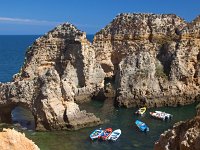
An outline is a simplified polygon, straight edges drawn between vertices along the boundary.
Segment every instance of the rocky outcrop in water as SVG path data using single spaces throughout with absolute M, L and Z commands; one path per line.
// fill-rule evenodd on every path
M 0 149 L 3 150 L 39 150 L 38 146 L 34 144 L 35 143 L 25 137 L 25 135 L 18 132 L 13 129 L 3 129 L 3 132 L 0 132 Z
M 200 148 L 200 113 L 199 115 L 195 117 L 195 118 L 185 122 L 180 122 L 175 124 L 172 129 L 170 129 L 162 134 L 161 135 L 158 141 L 155 143 L 154 150 L 199 150 Z
M 14 76 L 13 81 L 5 84 L 0 83 L 0 122 L 11 122 L 11 112 L 13 108 L 20 105 L 29 109 L 35 118 L 37 130 L 47 129 L 51 130 L 70 129 L 77 129 L 88 126 L 96 125 L 100 123 L 100 119 L 89 113 L 80 110 L 77 104 L 90 100 L 93 96 L 103 95 L 107 97 L 115 97 L 118 106 L 124 106 L 128 107 L 146 105 L 149 107 L 160 106 L 172 106 L 189 104 L 199 99 L 200 71 L 200 20 L 198 16 L 193 22 L 188 23 L 176 15 L 136 14 L 120 14 L 108 25 L 95 35 L 93 45 L 86 39 L 86 34 L 77 29 L 73 25 L 66 23 L 60 25 L 37 40 L 27 50 L 25 62 L 19 73 Z M 114 84 L 108 82 L 114 80 Z
M 159 106 L 172 106 L 189 104 L 199 99 L 200 87 L 199 89 L 200 77 L 200 35 L 199 31 L 200 25 L 199 17 L 189 24 L 179 17 L 171 14 L 167 15 L 147 14 L 120 14 L 107 26 L 96 34 L 94 38 L 94 45 L 97 50 L 96 58 L 104 70 L 108 78 L 115 78 L 116 90 L 117 91 L 116 98 L 118 105 L 128 107 L 146 105 L 150 107 Z
M 13 82 L 2 84 L 0 86 L 0 120 L 4 122 L 9 122 L 11 118 L 11 112 L 13 108 L 20 105 L 21 106 L 29 109 L 35 118 L 36 124 L 36 129 L 41 130 L 46 129 L 50 130 L 71 129 L 78 129 L 83 127 L 96 125 L 100 123 L 100 119 L 96 117 L 92 114 L 85 111 L 81 111 L 75 102 L 79 102 L 88 101 L 93 96 L 98 93 L 103 86 L 105 73 L 99 64 L 95 61 L 95 49 L 86 38 L 86 34 L 80 31 L 70 24 L 67 23 L 60 25 L 35 41 L 32 46 L 29 47 L 26 53 L 26 58 L 24 64 L 19 73 L 14 76 Z

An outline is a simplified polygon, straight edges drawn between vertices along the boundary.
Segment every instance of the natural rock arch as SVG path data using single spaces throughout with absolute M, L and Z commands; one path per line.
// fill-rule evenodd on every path
M 53 130 L 64 129 L 76 129 L 87 126 L 95 125 L 100 123 L 100 119 L 91 114 L 81 111 L 76 103 L 87 101 L 96 95 L 104 88 L 104 77 L 115 77 L 116 89 L 116 100 L 119 106 L 124 106 L 128 107 L 135 106 L 139 106 L 143 104 L 142 100 L 145 96 L 147 106 L 153 107 L 155 103 L 157 107 L 166 105 L 171 106 L 188 104 L 194 102 L 199 95 L 200 88 L 199 67 L 200 36 L 199 33 L 199 18 L 190 23 L 186 22 L 178 16 L 171 14 L 120 14 L 107 26 L 95 35 L 93 45 L 86 39 L 86 34 L 77 29 L 73 25 L 66 23 L 60 25 L 35 41 L 27 50 L 26 55 L 25 62 L 19 73 L 14 76 L 13 82 L 0 84 L 0 117 L 2 121 L 7 119 L 3 116 L 9 115 L 10 109 L 19 103 L 24 103 L 30 110 L 36 119 L 36 128 Z M 156 75 L 156 64 L 158 55 L 163 45 L 167 45 L 166 50 L 170 55 L 169 59 L 163 61 L 163 57 L 159 57 L 160 61 L 164 64 L 165 70 L 169 66 L 171 67 L 167 71 L 167 78 Z M 170 65 L 165 65 L 170 61 Z
M 35 118 L 37 130 L 45 130 L 78 129 L 87 126 L 96 125 L 100 123 L 100 119 L 95 117 L 94 115 L 80 110 L 78 106 L 74 101 L 84 101 L 90 99 L 93 95 L 97 94 L 100 89 L 103 88 L 104 76 L 105 76 L 103 70 L 95 60 L 95 49 L 86 38 L 86 34 L 77 29 L 71 24 L 67 23 L 60 25 L 45 35 L 37 39 L 29 48 L 26 53 L 25 62 L 19 73 L 14 76 L 13 82 L 2 84 L 0 84 L 0 108 L 1 106 L 0 115 L 1 121 L 11 121 L 5 118 L 11 118 L 10 115 L 13 108 L 18 105 L 22 105 L 30 110 Z
M 29 111 L 31 110 L 27 108 L 22 105 L 16 105 L 18 106 L 14 107 L 15 108 L 11 111 L 12 123 L 17 124 L 17 127 L 19 124 L 21 128 L 24 129 L 31 130 L 35 130 L 35 123 L 36 125 L 35 118 L 37 117 L 33 116 L 33 115 L 31 111 Z

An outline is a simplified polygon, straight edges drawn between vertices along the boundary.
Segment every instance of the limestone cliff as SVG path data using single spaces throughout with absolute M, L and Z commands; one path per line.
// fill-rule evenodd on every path
M 38 146 L 34 144 L 35 143 L 25 137 L 25 135 L 18 132 L 13 129 L 3 129 L 3 132 L 0 132 L 0 149 L 3 150 L 39 150 Z
M 101 65 L 105 72 L 107 77 L 115 78 L 116 90 L 116 99 L 119 106 L 123 106 L 130 107 L 139 105 L 146 105 L 150 107 L 159 106 L 172 106 L 188 104 L 198 100 L 200 90 L 199 86 L 200 80 L 200 35 L 199 31 L 200 25 L 199 16 L 193 22 L 189 23 L 186 22 L 178 16 L 171 14 L 167 15 L 149 14 L 120 14 L 108 25 L 95 35 L 93 44 L 97 50 L 96 59 Z
M 72 24 L 65 23 L 60 25 L 45 35 L 37 39 L 27 50 L 24 64 L 19 73 L 15 75 L 12 82 L 0 85 L 0 117 L 1 121 L 8 121 L 11 117 L 11 111 L 14 107 L 19 105 L 28 108 L 32 113 L 36 121 L 36 126 L 38 130 L 45 129 L 51 130 L 70 129 L 78 129 L 87 126 L 96 125 L 100 123 L 100 119 L 95 117 L 94 115 L 80 110 L 76 102 L 89 100 L 93 96 L 102 88 L 105 74 L 102 68 L 95 60 L 95 49 L 86 38 L 86 34 L 77 29 Z
M 161 135 L 158 141 L 155 143 L 154 150 L 199 150 L 200 148 L 200 114 L 198 114 L 195 118 L 185 122 L 180 122 L 175 124 L 172 129 L 170 129 L 162 134 Z
M 10 122 L 12 109 L 19 105 L 28 108 L 32 113 L 35 118 L 37 129 L 47 129 L 51 130 L 70 129 L 78 129 L 87 126 L 95 125 L 100 123 L 100 119 L 89 113 L 80 110 L 77 104 L 89 100 L 103 91 L 107 97 L 115 97 L 118 106 L 124 106 L 128 107 L 146 105 L 149 107 L 158 106 L 172 106 L 188 104 L 193 102 L 199 100 L 200 86 L 200 16 L 190 23 L 188 23 L 176 15 L 138 14 L 120 14 L 108 25 L 95 35 L 93 45 L 86 38 L 86 33 L 82 32 L 72 25 L 68 23 L 62 24 L 38 39 L 27 49 L 25 61 L 19 73 L 15 75 L 12 82 L 0 84 L 0 121 L 5 122 Z M 106 84 L 106 79 L 114 80 L 115 84 Z

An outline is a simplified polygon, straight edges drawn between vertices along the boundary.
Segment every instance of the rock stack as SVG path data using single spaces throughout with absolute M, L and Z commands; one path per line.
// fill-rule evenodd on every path
M 32 46 L 29 47 L 26 53 L 25 62 L 19 73 L 14 76 L 13 82 L 0 85 L 0 117 L 2 121 L 9 121 L 12 109 L 16 106 L 22 106 L 28 108 L 32 113 L 36 121 L 36 129 L 41 130 L 46 129 L 50 130 L 71 129 L 77 129 L 88 126 L 96 125 L 100 123 L 100 119 L 95 117 L 93 114 L 81 111 L 75 102 L 82 102 L 88 100 L 97 93 L 102 88 L 105 74 L 100 65 L 95 60 L 95 49 L 86 38 L 86 34 L 77 29 L 76 27 L 68 23 L 60 25 L 35 41 Z
M 50 130 L 73 129 L 77 129 L 88 126 L 96 125 L 100 123 L 100 119 L 91 114 L 80 110 L 77 103 L 81 103 L 89 100 L 100 93 L 104 92 L 106 97 L 115 97 L 118 106 L 132 107 L 145 105 L 149 107 L 170 106 L 184 105 L 192 103 L 200 99 L 200 29 L 200 16 L 190 23 L 188 23 L 174 14 L 119 14 L 113 21 L 95 35 L 93 45 L 86 38 L 86 33 L 82 32 L 68 22 L 58 26 L 54 29 L 38 39 L 27 49 L 25 61 L 19 73 L 15 75 L 12 82 L 0 84 L 0 122 L 11 122 L 11 112 L 13 108 L 20 105 L 29 109 L 35 118 L 37 130 L 47 129 Z M 115 82 L 111 84 L 105 80 Z
M 193 102 L 199 99 L 200 67 L 200 31 L 199 33 L 200 24 L 199 17 L 190 23 L 185 22 L 184 20 L 177 16 L 172 14 L 167 15 L 151 14 L 120 14 L 108 25 L 96 34 L 94 38 L 94 45 L 97 50 L 96 59 L 101 65 L 107 77 L 115 78 L 116 90 L 116 98 L 118 105 L 128 107 L 146 105 L 149 107 L 170 106 L 185 105 Z

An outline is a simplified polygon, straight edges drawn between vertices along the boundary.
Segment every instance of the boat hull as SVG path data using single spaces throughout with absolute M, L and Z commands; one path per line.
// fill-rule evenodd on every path
M 140 130 L 144 132 L 150 131 L 149 130 L 149 128 L 144 122 L 137 120 L 136 119 L 135 123 Z
M 143 108 L 140 108 L 134 113 L 138 115 L 143 115 L 146 111 L 146 107 L 141 107 Z
M 112 129 L 110 128 L 106 128 L 108 129 L 104 130 L 103 134 L 99 137 L 99 139 L 104 140 L 108 140 L 108 138 L 112 133 Z
M 90 139 L 93 140 L 97 139 L 102 136 L 102 135 L 104 131 L 105 130 L 97 129 L 93 131 L 90 135 Z
M 121 134 L 121 130 L 119 129 L 115 130 L 114 130 L 110 136 L 109 135 L 108 140 L 116 141 L 120 136 Z
M 158 119 L 164 120 L 168 120 L 172 118 L 172 115 L 164 112 L 158 111 L 154 111 L 156 112 L 150 112 L 150 115 L 155 118 Z

